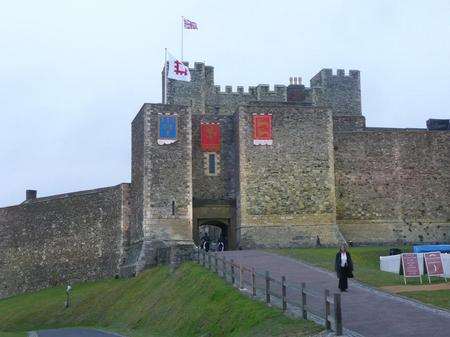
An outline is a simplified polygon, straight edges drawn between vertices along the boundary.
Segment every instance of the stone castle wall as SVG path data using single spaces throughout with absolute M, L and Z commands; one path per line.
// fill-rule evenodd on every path
M 65 282 L 91 280 L 118 275 L 124 245 L 128 239 L 128 202 L 129 184 L 122 184 L 118 186 L 30 200 L 18 205 L 0 209 L 0 298 L 23 292 L 30 291 Z
M 407 131 L 386 129 L 384 130 L 335 133 L 335 154 L 337 221 L 342 232 L 347 239 L 359 243 L 404 241 L 409 242 L 448 242 L 450 233 L 450 132 L 442 131 Z
M 238 227 L 240 234 L 240 246 L 245 247 L 265 247 L 315 245 L 316 235 L 320 236 L 323 243 L 337 243 L 335 220 L 334 162 L 333 151 L 333 129 L 331 111 L 324 109 L 304 108 L 291 104 L 255 103 L 239 108 L 239 191 L 237 203 Z M 252 119 L 253 113 L 272 113 L 273 145 L 255 146 L 252 140 Z

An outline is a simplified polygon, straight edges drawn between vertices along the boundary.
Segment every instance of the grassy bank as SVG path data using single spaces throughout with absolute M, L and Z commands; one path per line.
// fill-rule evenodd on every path
M 72 307 L 64 310 L 64 289 L 60 287 L 47 289 L 36 293 L 17 296 L 8 299 L 0 300 L 0 329 L 4 334 L 0 337 L 18 337 L 13 332 L 52 328 L 81 326 L 86 327 L 97 327 L 134 337 L 153 336 L 165 337 L 182 336 L 308 336 L 323 329 L 310 322 L 287 318 L 278 309 L 269 308 L 242 295 L 215 275 L 192 263 L 188 263 L 183 265 L 172 274 L 166 266 L 149 270 L 135 278 L 127 280 L 120 280 L 111 279 L 97 282 L 81 283 L 74 286 Z
M 395 274 L 380 271 L 379 261 L 379 257 L 388 255 L 390 247 L 380 246 L 372 247 L 354 247 L 349 249 L 354 263 L 354 277 L 359 281 L 375 287 L 379 287 L 395 285 L 399 285 L 403 283 L 403 277 Z M 337 248 L 293 248 L 291 249 L 279 249 L 269 250 L 271 252 L 291 257 L 334 272 L 334 262 Z M 442 307 L 445 309 L 450 309 L 450 291 L 419 291 L 414 293 L 402 293 L 403 296 L 414 298 L 423 302 Z M 418 278 L 408 279 L 408 284 L 421 284 Z M 411 251 L 411 246 L 402 246 L 398 247 L 405 252 Z M 433 279 L 433 282 L 442 282 L 442 280 Z M 423 278 L 424 283 L 427 278 Z

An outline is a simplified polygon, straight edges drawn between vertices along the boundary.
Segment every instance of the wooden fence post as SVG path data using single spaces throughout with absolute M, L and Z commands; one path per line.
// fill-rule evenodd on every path
M 226 273 L 226 267 L 227 269 L 226 262 L 226 258 L 227 257 L 223 256 L 223 277 L 226 281 L 227 278 Z
M 330 303 L 328 299 L 330 292 L 328 289 L 325 289 L 324 295 L 325 301 L 325 326 L 327 330 L 331 330 L 330 314 Z
M 287 309 L 287 305 L 286 290 L 286 277 L 284 276 L 282 276 L 281 284 L 282 288 L 282 309 L 284 313 Z
M 215 270 L 219 276 L 218 262 L 218 259 L 217 252 L 215 254 Z
M 242 264 L 239 264 L 239 289 L 243 289 L 243 269 Z
M 211 264 L 212 266 L 211 261 L 211 253 L 208 252 L 207 254 L 208 258 L 208 269 L 211 270 Z
M 234 265 L 234 261 L 235 260 L 231 259 L 231 282 L 233 286 L 235 284 L 235 280 Z
M 252 296 L 256 297 L 256 275 L 255 270 L 256 269 L 252 268 Z
M 336 335 L 338 336 L 342 336 L 343 332 L 342 321 L 341 299 L 341 294 L 336 294 L 335 292 L 334 297 L 334 311 L 335 317 Z
M 306 289 L 306 285 L 303 281 L 301 284 L 301 289 L 302 305 L 301 310 L 302 308 L 302 315 L 303 319 L 307 320 L 307 312 L 306 307 L 307 303 L 306 296 L 305 287 Z
M 265 274 L 266 294 L 266 303 L 269 304 L 270 304 L 270 276 L 269 271 L 266 271 Z

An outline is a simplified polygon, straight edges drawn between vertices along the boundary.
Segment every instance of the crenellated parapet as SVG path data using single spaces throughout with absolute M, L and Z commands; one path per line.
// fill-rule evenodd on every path
M 345 116 L 350 115 L 362 115 L 361 106 L 361 97 L 360 74 L 359 70 L 349 70 L 347 75 L 344 69 L 338 69 L 334 74 L 332 69 L 323 69 L 310 80 L 313 104 L 317 106 L 328 106 L 332 108 L 334 116 L 341 115 Z

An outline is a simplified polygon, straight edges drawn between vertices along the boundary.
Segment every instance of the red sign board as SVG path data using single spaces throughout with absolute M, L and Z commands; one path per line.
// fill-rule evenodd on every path
M 221 144 L 221 132 L 219 123 L 201 123 L 201 131 L 200 129 L 201 137 L 201 146 L 203 151 L 212 152 L 220 152 Z
M 404 277 L 420 277 L 420 272 L 418 260 L 418 257 L 416 253 L 403 253 L 402 256 L 402 261 L 403 271 Z
M 272 137 L 272 115 L 267 114 L 261 115 L 253 114 L 253 139 L 255 145 L 272 145 L 273 142 Z
M 440 252 L 430 252 L 428 253 L 424 253 L 425 264 L 426 266 L 428 276 L 440 276 L 444 275 L 444 270 L 442 261 L 441 254 Z

